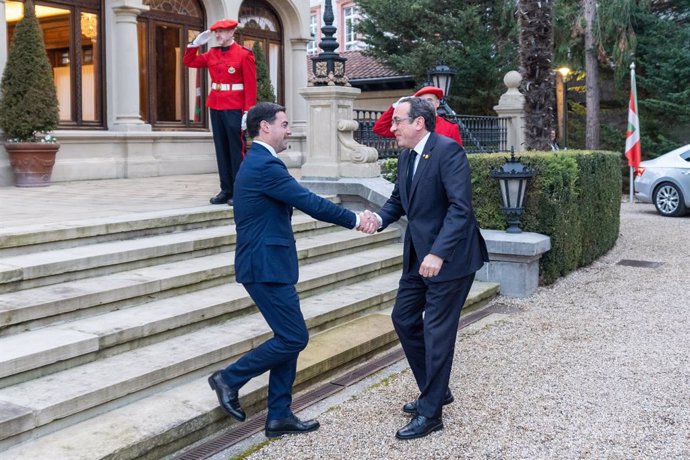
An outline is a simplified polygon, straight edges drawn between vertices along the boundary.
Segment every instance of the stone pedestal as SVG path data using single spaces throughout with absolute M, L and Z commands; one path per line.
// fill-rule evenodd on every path
M 489 254 L 490 262 L 485 264 L 476 274 L 476 280 L 500 283 L 501 294 L 510 297 L 528 297 L 537 289 L 539 282 L 539 261 L 542 255 L 551 248 L 549 236 L 526 232 L 513 234 L 495 230 L 480 230 L 486 242 Z
M 342 177 L 356 177 L 363 178 L 380 176 L 380 167 L 377 162 L 378 154 L 375 149 L 362 145 L 354 141 L 352 134 L 358 125 L 353 119 L 353 100 L 361 93 L 359 89 L 341 86 L 315 86 L 302 89 L 300 93 L 308 103 L 308 114 L 307 151 L 301 173 L 303 178 L 336 180 Z
M 501 97 L 498 104 L 494 108 L 499 117 L 508 118 L 507 129 L 507 146 L 509 150 L 512 146 L 516 152 L 525 151 L 525 120 L 524 105 L 525 99 L 518 89 L 523 77 L 516 71 L 509 71 L 504 78 L 504 83 L 508 89 Z

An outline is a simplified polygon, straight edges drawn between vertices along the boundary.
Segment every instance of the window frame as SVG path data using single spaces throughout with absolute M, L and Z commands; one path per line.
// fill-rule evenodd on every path
M 107 86 L 105 67 L 105 44 L 104 9 L 105 0 L 35 0 L 33 4 L 61 9 L 69 11 L 68 20 L 68 62 L 70 81 L 70 120 L 60 119 L 56 129 L 85 130 L 104 129 L 106 125 L 106 115 L 107 111 L 105 94 Z M 83 114 L 82 95 L 83 87 L 81 66 L 83 61 L 84 50 L 81 38 L 81 13 L 95 14 L 98 18 L 97 29 L 97 35 L 98 39 L 92 48 L 92 53 L 98 53 L 99 58 L 97 63 L 94 63 L 94 88 L 95 120 L 83 120 Z M 64 52 L 64 48 L 48 48 L 49 43 L 45 45 L 52 67 L 57 67 L 57 61 L 60 55 Z M 47 19 L 38 19 L 42 29 L 48 21 Z
M 310 21 L 309 25 L 311 40 L 307 45 L 307 54 L 312 55 L 318 53 L 318 46 L 317 42 L 319 37 L 319 17 L 317 12 L 312 10 L 310 13 Z
M 202 108 L 199 122 L 193 121 L 193 114 L 194 108 L 189 102 L 190 69 L 183 65 L 182 61 L 189 42 L 190 31 L 195 32 L 200 32 L 206 29 L 206 15 L 202 1 L 195 1 L 200 9 L 202 17 L 185 16 L 152 8 L 137 17 L 137 27 L 143 27 L 144 31 L 140 36 L 145 42 L 139 44 L 145 62 L 141 62 L 142 68 L 140 85 L 141 99 L 140 113 L 144 122 L 150 124 L 155 131 L 208 131 L 208 111 L 206 106 L 208 73 L 206 68 L 194 69 L 201 74 L 199 93 L 200 104 Z M 180 85 L 180 94 L 175 95 L 181 100 L 180 121 L 158 120 L 158 103 L 156 70 L 157 66 L 156 39 L 156 30 L 158 26 L 179 28 L 179 41 L 180 51 L 178 59 Z
M 343 51 L 359 50 L 359 40 L 358 35 L 355 30 L 354 30 L 359 21 L 360 17 L 359 9 L 355 3 L 348 3 L 341 6 L 341 11 L 343 38 Z M 348 19 L 350 22 L 350 26 L 348 29 Z M 346 12 L 351 9 L 351 14 Z
M 285 61 L 284 38 L 285 29 L 279 14 L 271 4 L 265 0 L 244 0 L 240 8 L 239 19 L 242 23 L 242 15 L 244 7 L 249 8 L 256 7 L 268 9 L 272 14 L 278 28 L 279 32 L 270 31 L 252 27 L 244 27 L 238 28 L 235 34 L 235 40 L 241 45 L 251 49 L 251 47 L 246 46 L 245 42 L 250 40 L 261 42 L 267 64 L 269 67 L 269 75 L 271 71 L 269 56 L 270 45 L 278 45 L 278 58 L 277 63 L 279 68 L 277 72 L 277 83 L 274 89 L 276 92 L 276 100 L 278 104 L 284 104 L 285 98 Z

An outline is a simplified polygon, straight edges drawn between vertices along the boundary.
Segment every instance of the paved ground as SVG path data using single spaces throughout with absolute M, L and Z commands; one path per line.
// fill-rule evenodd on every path
M 208 205 L 208 200 L 218 192 L 218 181 L 217 174 L 170 176 L 163 177 L 88 181 L 55 183 L 48 187 L 30 188 L 0 187 L 0 229 L 19 226 L 56 223 L 60 222 L 170 209 L 185 208 Z
M 403 403 L 416 397 L 414 382 L 404 364 L 387 371 L 383 384 L 370 380 L 350 399 L 314 408 L 307 416 L 318 416 L 322 426 L 319 432 L 272 441 L 250 457 L 254 459 L 388 459 L 400 458 L 537 459 L 690 459 L 690 260 L 688 248 L 690 216 L 674 219 L 660 217 L 650 205 L 623 203 L 620 239 L 614 249 L 601 259 L 524 300 L 496 299 L 518 312 L 480 327 L 471 328 L 459 337 L 451 386 L 457 400 L 444 411 L 445 429 L 421 440 L 397 441 L 393 433 L 410 419 L 399 410 Z M 215 174 L 155 178 L 58 183 L 46 188 L 24 189 L 0 186 L 0 229 L 203 205 L 218 190 Z M 618 265 L 623 258 L 663 262 L 658 268 L 640 268 Z
M 595 263 L 572 274 L 525 300 L 496 299 L 519 312 L 459 336 L 451 386 L 457 400 L 444 411 L 445 429 L 421 440 L 397 441 L 393 433 L 410 419 L 400 411 L 402 404 L 418 395 L 410 373 L 405 368 L 318 416 L 322 429 L 313 433 L 274 440 L 251 455 L 250 459 L 407 459 L 412 458 L 527 459 L 690 459 L 690 260 L 688 248 L 690 218 L 661 218 L 650 205 L 623 203 L 620 239 L 614 249 Z M 658 268 L 637 268 L 618 264 L 623 258 L 662 262 Z

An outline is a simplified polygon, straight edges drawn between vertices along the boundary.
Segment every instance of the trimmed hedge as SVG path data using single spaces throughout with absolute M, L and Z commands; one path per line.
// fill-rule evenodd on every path
M 541 258 L 540 265 L 541 284 L 549 284 L 580 267 L 591 263 L 611 249 L 617 240 L 619 232 L 621 195 L 620 154 L 615 152 L 569 150 L 556 152 L 526 152 L 519 155 L 523 164 L 529 165 L 538 174 L 530 180 L 521 227 L 524 231 L 540 233 L 551 237 L 552 249 Z M 481 228 L 502 230 L 506 228 L 505 217 L 500 210 L 501 204 L 497 181 L 489 176 L 490 168 L 501 166 L 509 155 L 503 153 L 468 155 L 472 171 L 473 205 Z

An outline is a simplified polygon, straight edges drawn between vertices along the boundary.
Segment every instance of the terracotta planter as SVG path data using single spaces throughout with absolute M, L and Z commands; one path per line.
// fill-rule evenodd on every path
M 60 146 L 56 143 L 5 143 L 4 145 L 9 157 L 15 181 L 16 187 L 40 187 L 49 186 L 53 167 L 55 160 L 56 154 Z

